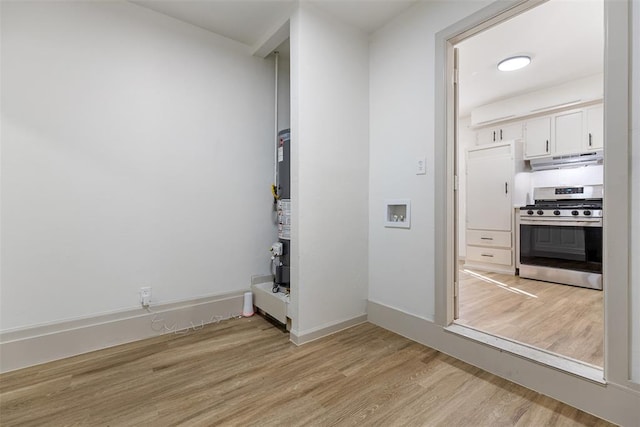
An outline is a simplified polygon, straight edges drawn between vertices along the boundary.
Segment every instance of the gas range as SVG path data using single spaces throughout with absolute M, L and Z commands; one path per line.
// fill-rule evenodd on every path
M 543 187 L 534 189 L 535 204 L 525 206 L 520 208 L 520 218 L 534 221 L 538 219 L 546 221 L 554 219 L 564 221 L 601 221 L 603 216 L 602 203 L 602 185 L 594 186 L 554 187 Z
M 520 258 L 519 273 L 521 277 L 595 289 L 602 289 L 603 185 L 591 186 L 553 187 L 534 188 L 535 203 L 521 208 L 519 220 L 519 246 Z
M 521 217 L 550 217 L 570 219 L 571 218 L 579 219 L 594 218 L 602 218 L 602 203 L 589 203 L 579 204 L 573 203 L 567 204 L 555 203 L 553 204 L 537 204 L 521 207 Z

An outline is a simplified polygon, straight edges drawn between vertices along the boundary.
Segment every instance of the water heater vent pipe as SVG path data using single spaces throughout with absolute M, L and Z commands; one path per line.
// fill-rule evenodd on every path
M 274 128 L 275 128 L 274 135 L 275 142 L 274 155 L 274 173 L 273 182 L 274 186 L 277 185 L 277 176 L 278 154 L 278 146 L 279 142 L 278 133 L 278 104 L 279 100 L 278 85 L 279 58 L 279 52 L 274 50 L 275 60 L 275 89 Z

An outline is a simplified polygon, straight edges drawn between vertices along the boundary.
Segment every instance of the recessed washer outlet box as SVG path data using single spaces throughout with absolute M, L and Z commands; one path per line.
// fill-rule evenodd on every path
M 385 218 L 384 223 L 385 227 L 406 228 L 410 228 L 411 220 L 411 203 L 409 199 L 392 199 L 388 200 L 385 200 Z

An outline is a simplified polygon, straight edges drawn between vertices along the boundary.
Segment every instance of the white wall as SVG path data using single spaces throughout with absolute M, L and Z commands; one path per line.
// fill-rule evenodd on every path
M 303 3 L 291 19 L 292 158 L 293 162 L 292 186 L 293 232 L 292 257 L 292 302 L 297 312 L 293 325 L 294 334 L 300 336 L 364 315 L 366 309 L 368 261 L 367 255 L 368 237 L 368 44 L 366 35 Z
M 426 2 L 412 7 L 372 36 L 370 50 L 370 188 L 369 211 L 370 215 L 369 238 L 369 299 L 430 320 L 434 314 L 434 126 L 434 57 L 435 33 L 488 3 L 478 1 Z M 409 230 L 383 227 L 383 202 L 389 198 L 410 198 L 412 203 L 412 224 Z M 415 158 L 423 155 L 427 156 L 427 175 L 415 175 Z
M 633 381 L 640 383 L 640 6 L 637 2 L 633 2 L 632 21 L 632 56 L 631 121 L 632 155 L 631 163 L 632 167 L 631 206 L 631 238 L 632 248 L 630 260 L 631 268 L 631 280 L 632 284 L 630 297 L 631 327 L 631 343 L 632 359 L 631 376 Z
M 270 190 L 273 155 L 273 63 L 252 57 L 242 45 L 126 2 L 2 2 L 2 251 L 1 326 L 4 330 L 137 307 L 139 286 L 153 286 L 153 303 L 182 300 L 249 288 L 251 274 L 269 273 L 268 247 L 276 236 L 271 217 Z

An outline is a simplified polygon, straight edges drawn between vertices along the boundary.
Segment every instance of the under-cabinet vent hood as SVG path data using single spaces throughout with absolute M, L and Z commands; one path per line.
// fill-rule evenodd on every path
M 591 152 L 578 154 L 557 156 L 530 160 L 531 169 L 535 171 L 557 169 L 584 166 L 602 164 L 603 162 L 603 151 L 597 151 L 595 152 Z

